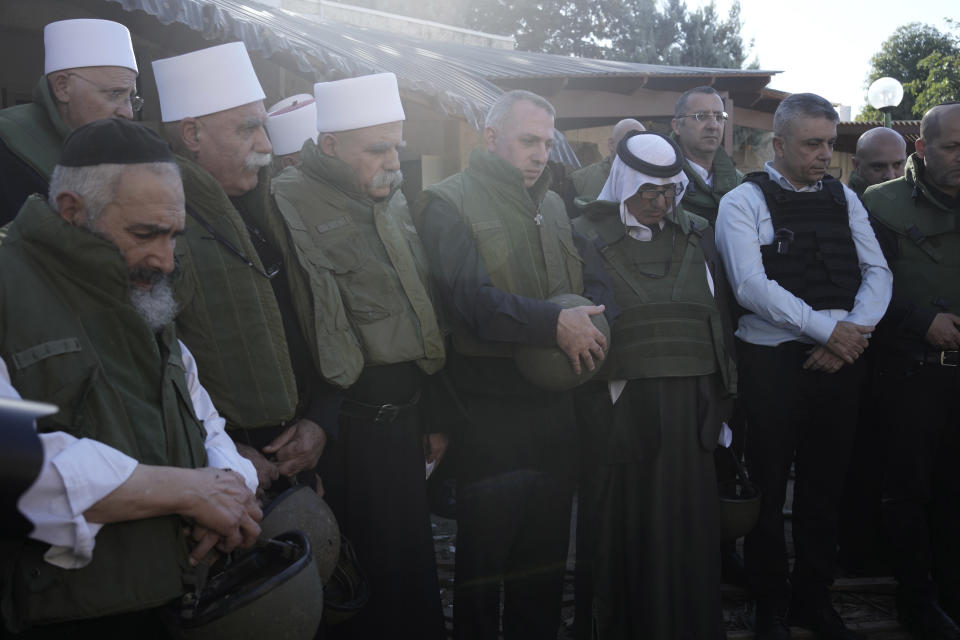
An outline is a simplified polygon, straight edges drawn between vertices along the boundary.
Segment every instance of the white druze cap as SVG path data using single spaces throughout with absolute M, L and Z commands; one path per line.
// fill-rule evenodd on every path
M 254 70 L 243 42 L 232 42 L 165 59 L 156 60 L 152 64 L 158 90 L 162 122 L 175 122 L 187 117 L 198 117 L 222 111 L 264 99 L 265 95 Z
M 317 129 L 321 132 L 338 132 L 406 120 L 400 98 L 396 75 L 392 73 L 380 73 L 329 82 L 318 83 L 313 86 L 317 107 Z
M 123 67 L 138 72 L 129 30 L 120 23 L 99 19 L 72 19 L 49 23 L 44 28 L 44 45 L 45 49 L 44 74 L 67 69 L 87 67 L 110 66 Z
M 318 133 L 317 128 L 316 103 L 314 97 L 308 94 L 299 94 L 284 99 L 271 106 L 268 110 L 266 125 L 267 130 L 275 155 L 284 155 L 300 151 L 303 144 L 308 138 L 315 141 Z

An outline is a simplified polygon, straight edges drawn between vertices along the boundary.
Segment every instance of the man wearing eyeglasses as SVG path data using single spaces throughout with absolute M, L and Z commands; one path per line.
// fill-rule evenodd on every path
M 672 134 L 685 155 L 684 170 L 690 184 L 683 197 L 683 208 L 705 218 L 713 224 L 716 220 L 720 199 L 728 192 L 740 184 L 744 174 L 737 171 L 732 160 L 722 148 L 725 124 L 728 118 L 721 96 L 712 87 L 702 86 L 688 90 L 681 95 L 676 104 L 674 117 L 671 122 Z
M 259 477 L 259 493 L 277 489 L 285 481 L 316 484 L 314 469 L 326 442 L 326 430 L 335 425 L 336 406 L 326 405 L 327 396 L 313 396 L 313 366 L 294 313 L 283 313 L 277 299 L 286 293 L 286 271 L 277 248 L 267 243 L 261 225 L 270 210 L 268 174 L 272 148 L 265 129 L 264 94 L 243 42 L 232 42 L 153 62 L 165 135 L 176 153 L 183 180 L 187 217 L 185 232 L 176 249 L 180 273 L 176 291 L 180 310 L 176 320 L 178 333 L 197 359 L 201 380 L 227 424 L 241 454 L 252 460 Z
M 71 130 L 98 119 L 113 117 L 132 119 L 143 104 L 136 88 L 138 70 L 128 29 L 119 23 L 96 19 L 76 19 L 50 23 L 44 27 L 45 70 L 34 91 L 32 103 L 0 110 L 0 226 L 12 219 L 31 193 L 46 193 L 51 173 L 59 157 L 64 139 Z
M 596 245 L 613 283 L 616 301 L 622 311 L 613 326 L 612 345 L 599 382 L 586 383 L 579 407 L 591 444 L 582 455 L 578 534 L 583 536 L 589 562 L 585 567 L 591 588 L 577 590 L 578 636 L 662 639 L 723 637 L 720 591 L 720 516 L 713 453 L 736 386 L 725 279 L 708 221 L 685 211 L 679 203 L 689 182 L 683 171 L 683 156 L 675 142 L 655 132 L 630 133 L 620 144 L 609 177 L 597 201 L 587 204 L 572 225 Z
M 837 113 L 829 102 L 816 94 L 792 94 L 780 104 L 774 116 L 774 159 L 721 200 L 716 228 L 717 242 L 738 302 L 746 309 L 736 330 L 740 392 L 747 422 L 746 461 L 763 498 L 758 526 L 745 539 L 745 567 L 757 600 L 756 633 L 761 640 L 790 638 L 786 610 L 789 603 L 789 623 L 815 630 L 823 639 L 854 640 L 864 636 L 848 628 L 830 604 L 828 590 L 835 572 L 840 497 L 853 443 L 864 367 L 863 352 L 890 299 L 893 280 L 865 211 L 856 194 L 826 173 L 836 139 Z M 793 536 L 797 558 L 789 582 L 782 510 L 792 463 L 796 470 L 793 503 Z

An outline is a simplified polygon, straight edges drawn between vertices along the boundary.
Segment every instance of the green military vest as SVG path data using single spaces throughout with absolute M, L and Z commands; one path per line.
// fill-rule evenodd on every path
M 440 197 L 456 208 L 470 231 L 494 286 L 508 293 L 543 300 L 562 293 L 583 294 L 583 262 L 573 242 L 571 226 L 562 199 L 548 189 L 550 178 L 546 171 L 530 189 L 524 187 L 522 172 L 497 156 L 479 148 L 471 152 L 467 169 L 427 188 L 423 197 L 417 201 L 421 213 L 432 197 Z M 512 356 L 512 345 L 481 341 L 464 328 L 454 328 L 453 343 L 457 351 L 466 355 Z
M 899 255 L 889 265 L 893 274 L 893 298 L 923 309 L 960 314 L 960 209 L 950 209 L 933 196 L 923 179 L 924 169 L 922 160 L 915 153 L 907 159 L 906 171 L 903 177 L 868 188 L 861 199 L 875 220 L 895 233 L 898 239 Z
M 25 398 L 52 402 L 60 407 L 58 414 L 37 420 L 40 432 L 64 431 L 76 437 L 96 439 L 146 464 L 195 468 L 206 466 L 205 429 L 195 415 L 173 326 L 155 336 L 129 302 L 129 281 L 125 262 L 115 245 L 66 223 L 37 196 L 31 197 L 9 229 L 9 236 L 0 251 L 0 353 L 7 364 L 13 384 Z M 92 562 L 84 568 L 65 570 L 45 562 L 42 556 L 48 546 L 35 541 L 20 542 L 18 551 L 4 554 L 5 569 L 3 611 L 8 620 L 37 624 L 108 615 L 158 606 L 183 593 L 182 575 L 190 571 L 180 517 L 168 516 L 105 525 L 98 534 Z
M 629 237 L 620 219 L 618 202 L 596 201 L 584 207 L 584 214 L 574 220 L 574 227 L 597 245 L 613 282 L 615 298 L 622 312 L 613 326 L 612 347 L 604 366 L 604 374 L 611 379 L 702 376 L 720 371 L 728 391 L 735 391 L 732 359 L 726 350 L 720 313 L 707 282 L 704 253 L 700 246 L 700 234 L 708 225 L 707 221 L 680 208 L 670 215 L 663 229 L 651 241 L 641 242 Z
M 282 319 L 270 281 L 261 272 L 263 268 L 240 213 L 213 177 L 198 164 L 178 156 L 188 212 L 185 233 L 177 242 L 176 255 L 180 273 L 175 287 L 180 310 L 176 320 L 179 336 L 195 357 L 201 381 L 218 410 L 230 427 L 251 428 L 279 425 L 293 418 L 298 400 L 297 389 L 289 357 Z M 268 186 L 261 175 L 261 183 L 246 201 L 253 208 L 264 205 L 259 196 L 267 197 Z M 198 214 L 244 257 L 239 256 L 197 221 L 192 212 Z M 251 261 L 256 268 L 249 267 L 245 260 Z
M 711 224 L 715 224 L 720 201 L 724 195 L 739 185 L 744 177 L 736 168 L 732 160 L 722 148 L 718 148 L 714 155 L 711 170 L 713 177 L 712 187 L 690 166 L 690 160 L 685 160 L 683 169 L 690 182 L 689 186 L 682 199 L 682 205 L 687 211 L 706 219 Z M 676 140 L 675 134 L 671 134 L 672 139 Z
M 359 377 L 363 367 L 415 361 L 425 373 L 434 373 L 442 367 L 445 357 L 443 339 L 426 285 L 429 269 L 403 194 L 398 190 L 382 201 L 374 201 L 364 193 L 351 168 L 340 160 L 324 155 L 312 141 L 307 141 L 301 152 L 301 166 L 287 168 L 272 181 L 272 192 L 286 230 L 273 228 L 272 235 L 280 238 L 287 264 L 296 266 L 300 277 L 290 279 L 295 307 L 320 371 L 327 380 L 347 388 Z
M 71 130 L 61 118 L 49 89 L 49 85 L 45 76 L 40 79 L 34 90 L 32 103 L 8 108 L 0 111 L 0 137 L 9 149 L 28 165 L 48 181 L 60 157 L 63 141 Z
M 570 174 L 570 179 L 573 183 L 577 197 L 590 198 L 597 198 L 602 190 L 610 173 L 611 165 L 610 159 L 605 159 L 599 162 L 591 164 L 575 171 Z
M 852 172 L 848 180 L 848 187 L 855 192 L 858 197 L 862 197 L 867 188 L 870 186 L 864 178 L 859 174 L 855 172 Z

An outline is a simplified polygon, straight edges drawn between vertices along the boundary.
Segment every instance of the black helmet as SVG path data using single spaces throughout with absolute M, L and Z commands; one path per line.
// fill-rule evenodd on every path
M 583 367 L 580 375 L 576 374 L 566 353 L 558 347 L 545 347 L 526 345 L 519 345 L 514 351 L 514 360 L 523 377 L 539 388 L 552 391 L 562 391 L 571 389 L 589 380 L 596 374 L 600 367 L 598 362 L 594 370 L 590 371 Z M 594 302 L 575 294 L 561 294 L 548 299 L 565 309 L 580 306 L 593 306 Z M 599 314 L 591 317 L 595 327 L 606 336 L 608 351 L 610 344 L 610 328 L 604 315 Z
M 185 640 L 258 640 L 265 637 L 286 640 L 312 640 L 321 622 L 323 590 L 307 535 L 299 531 L 290 531 L 257 544 L 254 548 L 237 557 L 229 556 L 214 565 L 213 571 L 197 590 L 186 594 L 163 610 L 163 617 L 172 636 Z
M 340 550 L 340 556 L 333 573 L 324 588 L 324 623 L 328 626 L 334 626 L 351 618 L 366 604 L 369 598 L 369 586 L 351 543 L 345 537 L 341 539 Z
M 310 541 L 317 564 L 317 571 L 325 585 L 336 565 L 340 554 L 340 533 L 337 521 L 331 509 L 315 491 L 306 485 L 298 485 L 289 488 L 270 501 L 264 509 L 261 524 L 261 539 L 268 539 L 285 531 L 294 530 L 304 531 Z

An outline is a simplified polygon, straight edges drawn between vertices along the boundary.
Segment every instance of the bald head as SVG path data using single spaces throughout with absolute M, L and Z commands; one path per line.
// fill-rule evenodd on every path
M 955 102 L 935 106 L 926 112 L 921 121 L 921 128 L 920 137 L 929 143 L 929 142 L 938 138 L 941 133 L 941 121 L 944 116 L 951 113 L 955 114 L 957 109 L 960 109 L 960 103 Z
M 633 131 L 645 131 L 645 127 L 636 119 L 628 118 L 620 121 L 615 125 L 612 131 L 611 136 L 608 140 L 608 148 L 611 159 L 616 152 L 618 145 L 625 135 Z
M 960 103 L 949 103 L 934 107 L 925 114 L 921 122 L 921 136 L 915 143 L 917 154 L 923 161 L 924 167 L 923 180 L 949 196 L 955 197 L 960 194 L 960 139 Z
M 856 171 L 869 185 L 873 185 L 903 176 L 905 167 L 906 155 L 906 142 L 900 134 L 892 129 L 884 127 L 875 127 L 862 134 L 857 142 L 855 155 L 852 160 Z

